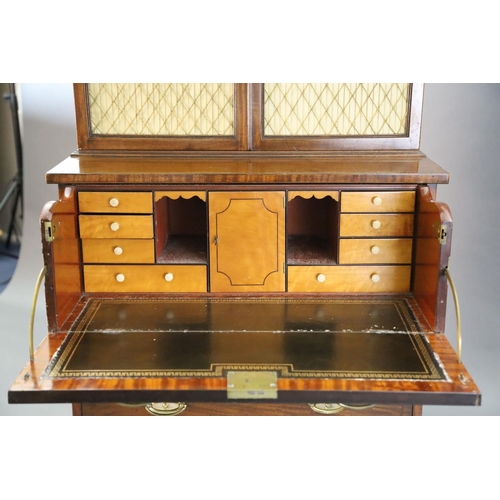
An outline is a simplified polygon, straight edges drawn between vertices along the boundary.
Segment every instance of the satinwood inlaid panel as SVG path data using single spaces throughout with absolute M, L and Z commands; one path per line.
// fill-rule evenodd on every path
M 272 192 L 212 192 L 209 197 L 210 207 L 210 253 L 211 273 L 210 280 L 212 292 L 241 291 L 285 291 L 284 269 L 285 251 L 285 193 L 277 191 Z

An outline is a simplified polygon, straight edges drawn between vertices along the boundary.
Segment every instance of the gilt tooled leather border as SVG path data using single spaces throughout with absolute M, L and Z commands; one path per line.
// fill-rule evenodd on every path
M 406 330 L 394 332 L 371 330 L 367 330 L 361 333 L 403 335 L 409 340 L 418 370 L 391 370 L 390 368 L 382 370 L 331 370 L 299 369 L 292 363 L 210 363 L 209 368 L 198 369 L 194 366 L 187 369 L 168 369 L 170 368 L 140 369 L 132 366 L 125 369 L 114 369 L 110 366 L 97 369 L 72 369 L 71 362 L 75 354 L 80 354 L 79 349 L 86 334 L 91 333 L 93 321 L 99 313 L 102 304 L 120 306 L 128 302 L 137 304 L 138 299 L 97 299 L 90 299 L 75 325 L 47 368 L 45 376 L 51 378 L 136 378 L 193 377 L 224 377 L 229 370 L 275 371 L 283 378 L 320 378 L 366 380 L 448 381 L 448 377 L 441 364 L 432 351 L 416 320 L 406 299 L 381 298 L 377 299 L 314 299 L 272 298 L 244 299 L 253 304 L 338 304 L 356 304 L 372 306 L 381 304 L 393 306 Z M 159 305 L 188 303 L 185 299 L 139 299 L 144 303 Z M 189 299 L 189 303 L 235 303 L 234 299 L 229 298 Z

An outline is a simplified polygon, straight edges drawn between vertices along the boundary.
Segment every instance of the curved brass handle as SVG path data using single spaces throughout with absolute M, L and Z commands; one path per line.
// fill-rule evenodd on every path
M 145 408 L 150 414 L 158 416 L 173 416 L 182 413 L 186 408 L 188 404 L 180 402 L 176 403 L 169 403 L 150 403 L 144 406 Z
M 34 361 L 34 343 L 33 339 L 34 329 L 34 322 L 37 300 L 42 281 L 47 273 L 47 266 L 45 265 L 40 272 L 36 282 L 34 294 L 32 302 L 31 312 L 30 316 L 29 339 L 29 347 L 30 361 Z
M 362 410 L 373 408 L 376 404 L 360 405 L 351 405 L 340 403 L 318 403 L 314 404 L 309 402 L 309 407 L 314 411 L 321 414 L 326 414 L 326 415 L 339 413 L 346 409 L 361 411 Z
M 444 272 L 448 281 L 449 282 L 453 297 L 455 306 L 456 317 L 457 333 L 457 352 L 458 362 L 461 363 L 462 338 L 461 337 L 461 326 L 460 309 L 458 299 L 458 295 L 455 286 L 448 268 L 446 267 L 444 270 Z
M 329 415 L 330 414 L 334 414 L 342 412 L 344 409 L 340 404 L 332 403 L 308 403 L 310 408 L 317 413 Z
M 349 405 L 341 403 L 338 404 L 342 407 L 342 408 L 354 410 L 362 410 L 369 409 L 375 407 L 375 404 L 361 405 Z

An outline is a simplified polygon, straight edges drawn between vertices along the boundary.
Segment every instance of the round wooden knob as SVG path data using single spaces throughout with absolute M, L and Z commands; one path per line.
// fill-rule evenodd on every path
M 117 207 L 119 204 L 119 200 L 117 198 L 113 198 L 109 200 L 109 205 L 112 207 Z
M 120 274 L 117 274 L 115 278 L 116 278 L 116 281 L 121 283 L 122 282 L 125 280 L 125 276 L 123 274 L 119 273 Z
M 118 246 L 113 249 L 114 254 L 118 256 L 123 254 L 123 249 L 122 248 Z
M 381 198 L 377 196 L 372 199 L 372 203 L 377 206 L 380 206 L 382 203 L 382 198 Z
M 321 283 L 325 282 L 326 281 L 326 277 L 325 275 L 320 273 L 320 274 L 317 275 L 317 281 Z
M 110 224 L 110 229 L 115 232 L 119 230 L 120 226 L 118 222 L 114 222 Z
M 166 273 L 164 277 L 167 282 L 173 281 L 174 277 L 173 273 L 169 273 L 171 272 L 167 273 Z
M 372 254 L 376 255 L 380 253 L 380 248 L 378 246 L 374 245 L 375 246 L 372 246 L 370 250 Z
M 381 222 L 378 220 L 373 220 L 371 223 L 372 228 L 377 229 L 379 229 L 381 226 Z
M 372 282 L 377 283 L 380 281 L 380 275 L 379 275 L 375 273 L 371 275 L 371 278 Z

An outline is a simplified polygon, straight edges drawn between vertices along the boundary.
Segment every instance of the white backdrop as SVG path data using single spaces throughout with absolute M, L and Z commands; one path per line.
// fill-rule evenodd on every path
M 454 219 L 454 229 L 450 267 L 458 290 L 462 313 L 463 361 L 484 394 L 481 407 L 424 407 L 424 415 L 500 415 L 500 319 L 497 313 L 500 285 L 500 267 L 495 260 L 500 253 L 498 210 L 500 140 L 500 84 L 427 84 L 425 90 L 421 150 L 451 174 L 450 184 L 438 187 L 438 199 L 449 205 Z M 57 198 L 56 186 L 45 185 L 45 173 L 77 149 L 72 84 L 21 84 L 24 126 L 25 191 L 25 210 L 23 236 L 20 259 L 13 280 L 0 296 L 0 346 L 0 415 L 71 415 L 71 405 L 7 405 L 7 391 L 28 359 L 28 328 L 33 288 L 42 263 L 38 218 L 44 203 Z M 44 293 L 40 293 L 35 322 L 35 346 L 46 336 Z M 453 304 L 450 298 L 447 319 L 447 335 L 455 346 L 455 324 Z

